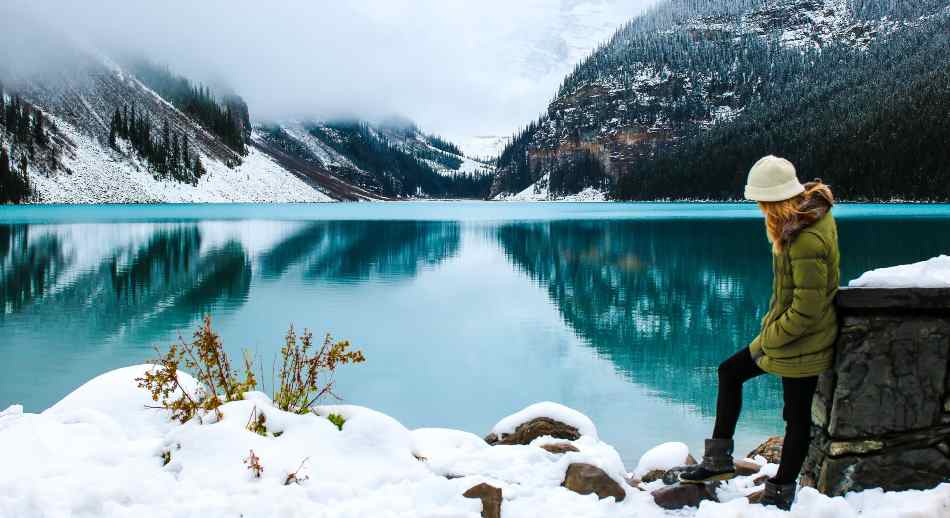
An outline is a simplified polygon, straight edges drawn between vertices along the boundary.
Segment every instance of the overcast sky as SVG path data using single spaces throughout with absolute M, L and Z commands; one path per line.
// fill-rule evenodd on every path
M 15 0 L 48 21 L 101 45 L 141 50 L 192 78 L 229 84 L 248 101 L 255 120 L 346 115 L 374 118 L 398 114 L 412 119 L 427 130 L 462 142 L 474 135 L 508 135 L 543 112 L 564 75 L 583 57 L 626 21 L 657 1 L 653 0 L 356 0 L 290 1 L 203 0 L 195 2 L 110 0 L 87 1 Z

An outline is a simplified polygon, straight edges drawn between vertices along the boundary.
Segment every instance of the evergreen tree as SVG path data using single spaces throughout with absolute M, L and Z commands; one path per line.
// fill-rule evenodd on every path
M 195 179 L 195 183 L 197 183 L 197 180 L 201 178 L 206 172 L 200 158 L 200 154 L 196 152 L 194 164 L 193 169 L 193 174 Z
M 10 161 L 7 148 L 4 146 L 0 152 L 0 203 L 5 203 L 13 200 L 13 181 L 10 168 Z
M 18 181 L 16 201 L 19 202 L 26 201 L 31 197 L 27 158 L 24 154 L 21 158 L 21 175 Z
M 120 130 L 121 122 L 121 116 L 119 111 L 117 107 L 110 123 L 109 146 L 114 149 L 118 149 L 117 144 L 117 134 Z
M 48 143 L 48 139 L 45 130 L 45 117 L 43 111 L 38 109 L 33 109 L 34 116 L 33 127 L 33 140 L 39 147 L 45 147 Z

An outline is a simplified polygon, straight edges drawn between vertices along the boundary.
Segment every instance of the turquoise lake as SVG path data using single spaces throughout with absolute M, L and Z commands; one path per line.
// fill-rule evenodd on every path
M 631 470 L 645 449 L 670 440 L 686 441 L 696 453 L 713 425 L 717 364 L 753 339 L 768 302 L 771 277 L 769 251 L 759 210 L 748 204 L 534 204 L 421 202 L 412 203 L 297 205 L 44 206 L 0 208 L 0 409 L 18 402 L 34 413 L 45 409 L 85 381 L 109 369 L 144 362 L 181 335 L 188 339 L 203 314 L 210 314 L 227 348 L 236 356 L 246 349 L 270 368 L 289 325 L 348 339 L 365 352 L 367 363 L 338 372 L 337 391 L 347 403 L 369 406 L 395 417 L 408 427 L 452 427 L 484 435 L 498 419 L 536 401 L 552 400 L 576 408 L 593 418 L 603 438 L 619 450 Z M 837 206 L 844 283 L 869 269 L 923 260 L 950 251 L 950 205 L 857 205 Z M 737 450 L 741 455 L 768 435 L 782 434 L 780 383 L 763 376 L 748 385 Z

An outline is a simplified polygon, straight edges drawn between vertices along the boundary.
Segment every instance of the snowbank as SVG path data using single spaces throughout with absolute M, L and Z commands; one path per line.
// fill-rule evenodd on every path
M 638 478 L 653 470 L 668 470 L 678 466 L 684 465 L 689 454 L 689 449 L 686 444 L 679 442 L 668 442 L 655 447 L 649 450 L 641 457 L 633 474 Z
M 926 261 L 910 264 L 878 269 L 867 272 L 849 283 L 850 287 L 880 288 L 950 288 L 950 256 L 942 255 Z
M 45 412 L 30 415 L 17 405 L 0 412 L 0 516 L 12 518 L 58 516 L 85 517 L 272 516 L 371 517 L 479 517 L 480 502 L 462 497 L 463 491 L 483 481 L 502 488 L 504 517 L 652 517 L 670 516 L 654 504 L 650 495 L 623 484 L 628 497 L 621 502 L 576 494 L 560 486 L 569 463 L 592 462 L 615 476 L 624 468 L 614 448 L 598 440 L 591 420 L 571 409 L 548 403 L 535 405 L 498 424 L 497 430 L 507 430 L 510 423 L 549 410 L 589 433 L 572 443 L 581 451 L 557 455 L 533 445 L 490 447 L 475 435 L 455 430 L 429 428 L 409 431 L 393 418 L 366 408 L 347 405 L 321 407 L 318 415 L 294 415 L 276 409 L 265 394 L 252 392 L 244 400 L 223 405 L 219 423 L 170 423 L 163 411 L 144 408 L 151 403 L 147 393 L 132 381 L 150 366 L 137 366 L 113 371 L 91 380 Z M 869 491 L 831 500 L 810 489 L 803 490 L 793 515 L 838 518 L 862 516 L 897 517 L 945 516 L 950 506 L 950 483 L 929 491 L 896 493 Z M 747 476 L 730 482 L 719 493 L 726 503 L 708 503 L 679 514 L 687 516 L 767 517 L 785 514 L 748 503 L 742 496 L 756 490 Z M 263 437 L 244 428 L 253 412 L 264 413 L 269 434 Z M 258 479 L 243 461 L 253 449 L 263 469 Z M 332 412 L 347 418 L 341 431 L 322 415 Z M 301 482 L 285 485 L 289 473 L 296 473 Z M 663 445 L 664 456 L 673 449 Z

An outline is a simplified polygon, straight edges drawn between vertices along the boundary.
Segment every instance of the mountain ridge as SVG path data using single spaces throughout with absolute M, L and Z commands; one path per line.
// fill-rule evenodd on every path
M 593 188 L 618 199 L 734 199 L 738 182 L 754 153 L 785 152 L 819 174 L 836 181 L 853 199 L 885 199 L 881 192 L 867 192 L 839 161 L 817 164 L 811 150 L 774 142 L 790 135 L 768 134 L 757 150 L 743 150 L 740 156 L 709 173 L 724 185 L 722 190 L 688 191 L 671 179 L 665 185 L 661 176 L 676 168 L 676 164 L 653 165 L 675 150 L 702 138 L 708 129 L 730 128 L 767 110 L 750 108 L 775 102 L 777 96 L 790 91 L 807 102 L 838 76 L 875 68 L 894 60 L 909 63 L 904 67 L 921 74 L 942 70 L 939 59 L 923 72 L 913 68 L 918 53 L 904 46 L 888 55 L 879 49 L 904 45 L 913 37 L 937 29 L 950 15 L 950 8 L 945 0 L 926 0 L 914 5 L 888 0 L 670 0 L 659 4 L 650 12 L 627 23 L 566 78 L 546 113 L 513 138 L 498 160 L 498 172 L 490 194 L 495 198 L 527 197 L 555 199 Z M 865 95 L 858 106 L 848 90 L 838 95 L 839 102 L 852 104 L 862 114 L 877 114 L 879 104 L 889 98 L 889 91 L 881 89 L 878 96 Z M 908 146 L 875 141 L 874 146 L 889 146 L 889 154 L 901 154 Z M 750 123 L 755 135 L 769 132 L 765 119 Z M 913 199 L 922 193 L 898 189 L 889 195 Z M 813 107 L 799 118 L 819 119 L 820 109 Z M 917 170 L 935 164 L 936 160 L 905 166 Z M 946 110 L 946 90 L 934 94 Z M 833 58 L 841 60 L 837 69 L 827 63 Z M 686 174 L 677 171 L 676 180 L 683 181 Z M 903 170 L 887 170 L 898 177 Z M 912 122 L 920 113 L 904 118 Z

